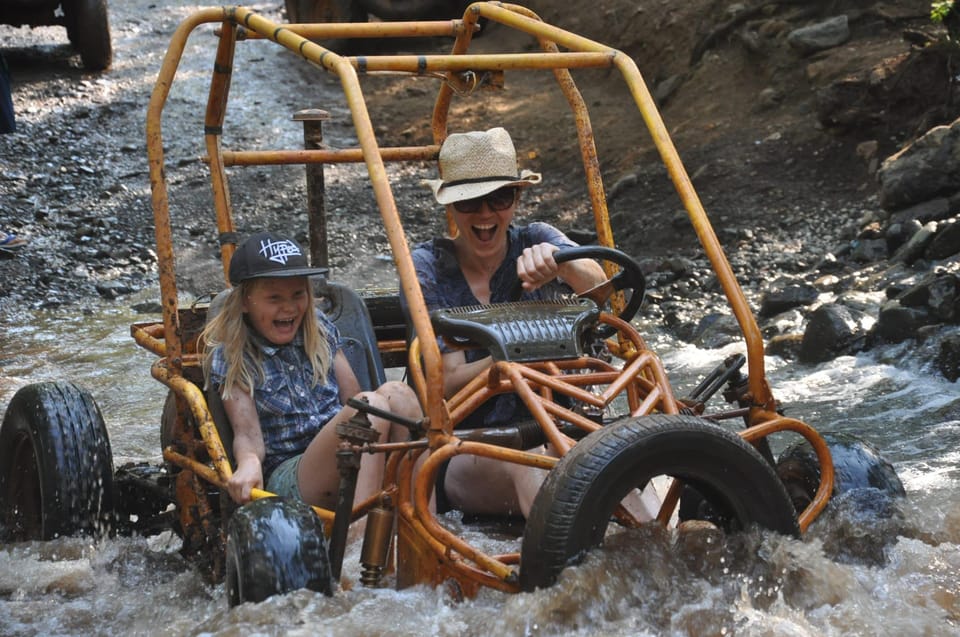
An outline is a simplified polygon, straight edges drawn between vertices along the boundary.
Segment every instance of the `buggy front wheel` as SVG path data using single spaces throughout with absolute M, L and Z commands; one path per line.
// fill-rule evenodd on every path
M 283 594 L 305 588 L 331 596 L 333 583 L 322 522 L 308 505 L 298 500 L 271 497 L 253 501 L 236 510 L 229 522 L 226 553 L 226 586 L 229 605 L 234 606 L 246 602 L 260 602 L 273 595 Z
M 522 541 L 520 576 L 521 589 L 528 591 L 552 585 L 564 568 L 581 560 L 586 552 L 602 544 L 615 509 L 631 490 L 641 489 L 656 476 L 667 476 L 680 480 L 702 494 L 712 513 L 709 520 L 729 534 L 755 525 L 791 536 L 800 536 L 793 505 L 773 468 L 748 442 L 714 423 L 694 416 L 657 414 L 624 420 L 591 433 L 566 454 L 549 474 L 533 503 Z

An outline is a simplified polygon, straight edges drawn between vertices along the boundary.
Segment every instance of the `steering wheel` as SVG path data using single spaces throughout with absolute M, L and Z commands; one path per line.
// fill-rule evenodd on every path
M 589 298 L 602 307 L 616 291 L 632 290 L 630 298 L 623 310 L 617 317 L 629 323 L 641 308 L 644 299 L 646 286 L 645 277 L 639 264 L 630 256 L 619 250 L 602 246 L 577 246 L 561 248 L 553 253 L 554 260 L 558 264 L 579 259 L 588 258 L 610 261 L 620 266 L 622 270 L 608 280 L 580 294 L 579 296 Z M 517 278 L 508 296 L 509 301 L 514 302 L 519 300 L 523 292 L 521 279 Z M 612 327 L 606 335 L 612 334 Z

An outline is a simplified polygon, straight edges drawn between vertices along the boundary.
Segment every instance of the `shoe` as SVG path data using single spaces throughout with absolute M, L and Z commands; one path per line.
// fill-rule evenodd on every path
M 28 243 L 26 239 L 20 238 L 15 235 L 0 231 L 0 251 L 9 255 L 13 254 Z

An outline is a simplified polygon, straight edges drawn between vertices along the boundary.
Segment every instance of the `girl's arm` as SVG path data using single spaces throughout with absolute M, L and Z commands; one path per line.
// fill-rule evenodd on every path
M 348 399 L 357 395 L 361 390 L 359 382 L 349 362 L 341 350 L 338 350 L 335 356 L 333 364 L 333 373 L 338 383 L 340 400 L 341 404 L 345 404 Z
M 223 404 L 234 434 L 233 450 L 237 465 L 235 472 L 227 482 L 227 489 L 233 500 L 240 504 L 250 501 L 252 488 L 263 489 L 262 463 L 265 456 L 265 448 L 256 407 L 252 397 L 248 393 L 235 389 L 229 398 L 224 399 Z

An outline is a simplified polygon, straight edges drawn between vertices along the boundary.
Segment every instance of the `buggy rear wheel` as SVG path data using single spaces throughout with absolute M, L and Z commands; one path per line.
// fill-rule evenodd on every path
M 711 520 L 727 532 L 735 532 L 754 525 L 792 536 L 800 536 L 793 507 L 773 468 L 748 442 L 712 422 L 692 416 L 658 414 L 624 420 L 593 432 L 576 445 L 551 471 L 534 500 L 524 534 L 521 553 L 520 584 L 525 592 L 552 585 L 565 567 L 581 561 L 586 552 L 602 544 L 614 510 L 632 489 L 641 489 L 653 478 L 666 475 L 680 480 L 703 494 L 714 515 Z
M 50 382 L 25 386 L 16 393 L 8 406 L 0 431 L 0 517 L 3 537 L 14 540 L 48 540 L 60 536 L 101 533 L 106 530 L 114 509 L 114 496 L 112 454 L 103 418 L 91 395 L 71 383 Z
M 226 588 L 230 607 L 246 602 L 260 602 L 273 595 L 282 594 L 305 588 L 328 595 L 332 594 L 332 577 L 322 522 L 309 506 L 298 500 L 270 497 L 251 502 L 238 509 L 231 518 L 228 529 L 226 556 Z

